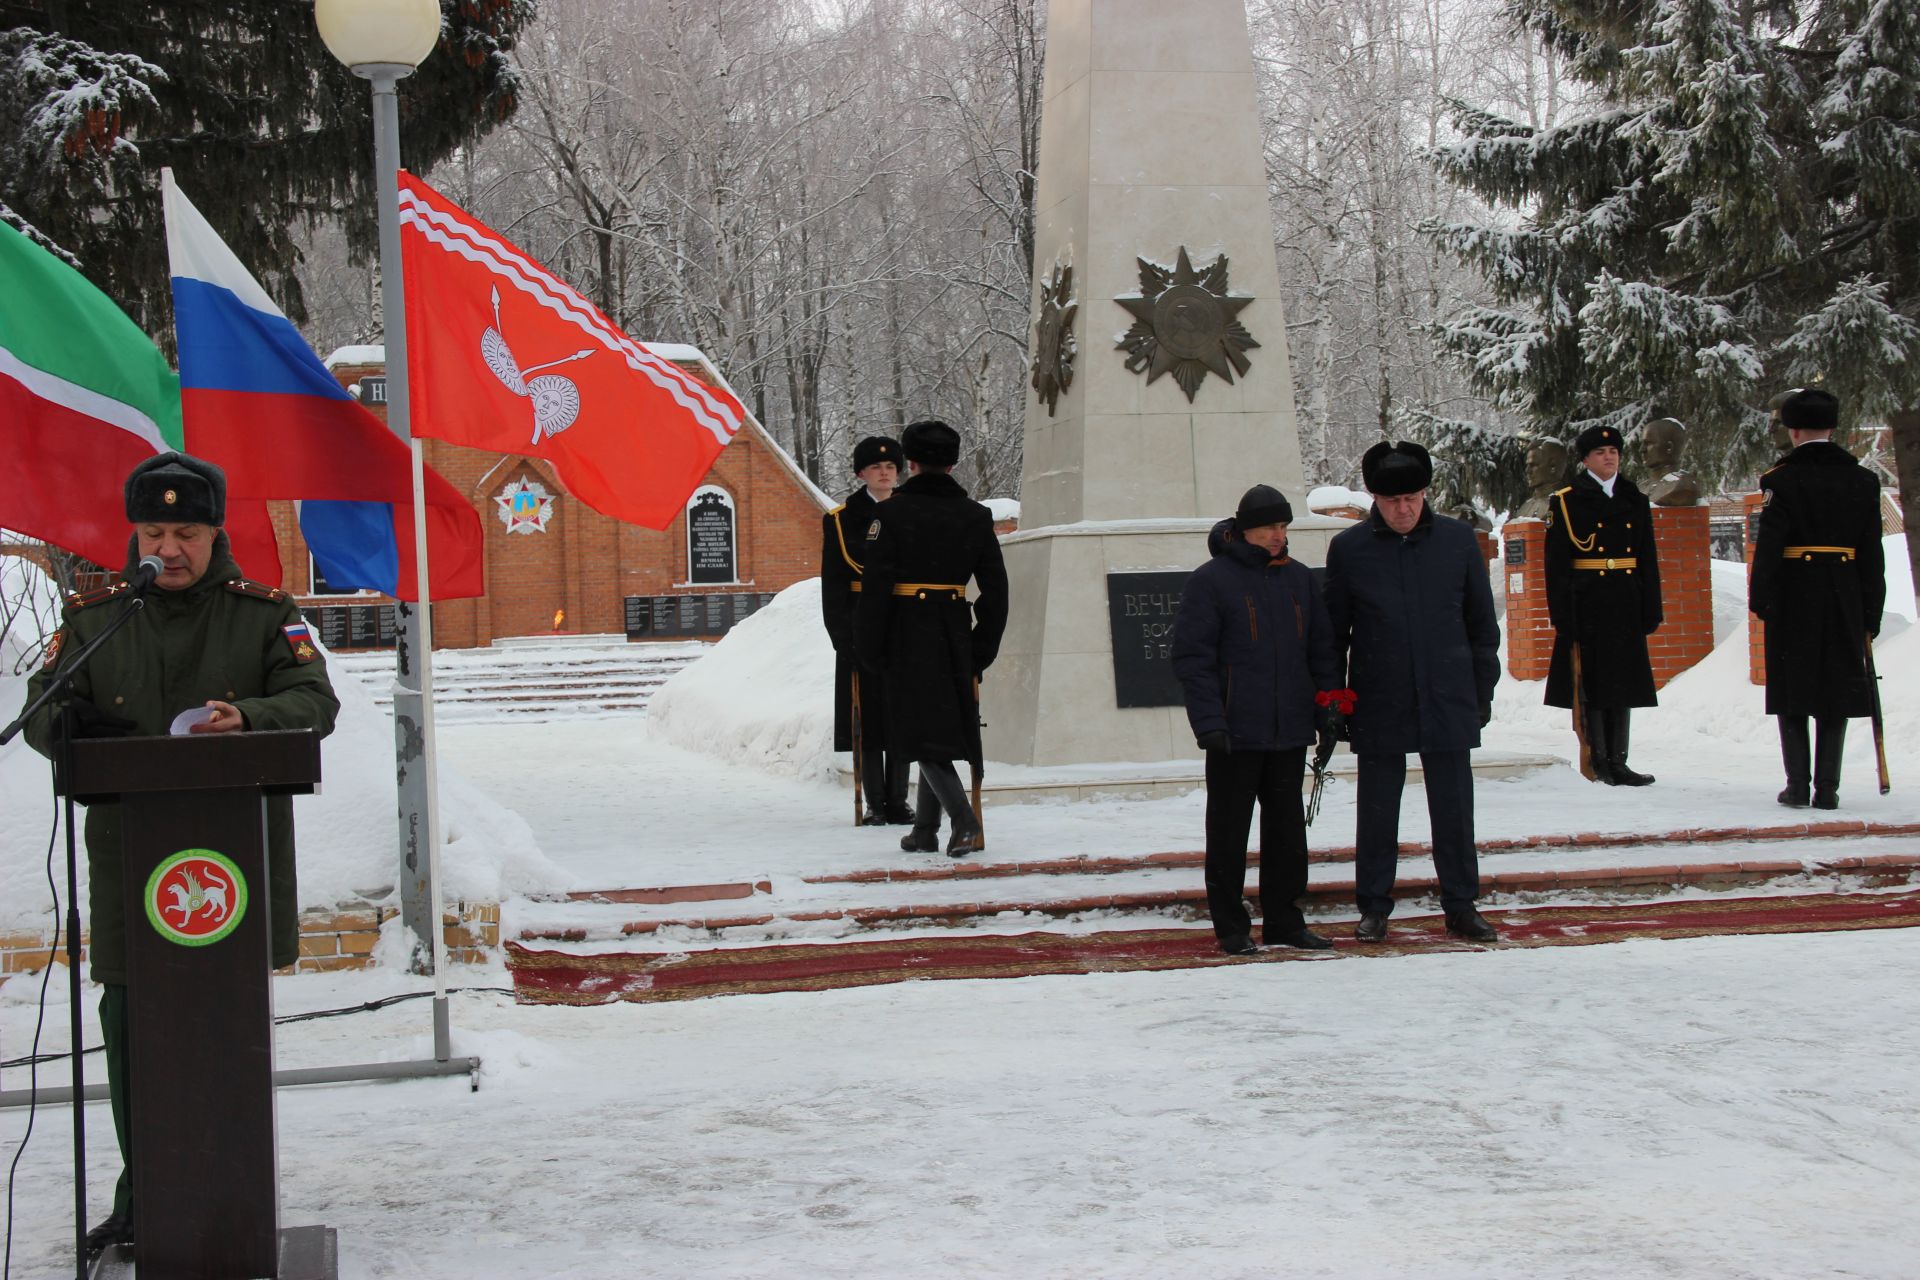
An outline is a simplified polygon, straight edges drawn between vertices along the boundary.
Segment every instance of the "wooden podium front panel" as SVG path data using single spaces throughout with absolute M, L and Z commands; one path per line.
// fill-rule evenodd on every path
M 126 924 L 128 936 L 130 1055 L 129 1086 L 130 1152 L 140 1280 L 236 1280 L 278 1276 L 278 1193 L 272 1039 L 270 894 L 265 848 L 265 802 L 256 788 L 129 794 L 124 799 Z

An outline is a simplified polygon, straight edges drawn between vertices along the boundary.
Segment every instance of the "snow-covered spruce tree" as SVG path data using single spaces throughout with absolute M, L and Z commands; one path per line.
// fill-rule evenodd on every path
M 1737 482 L 1768 457 L 1765 404 L 1778 389 L 1818 380 L 1841 396 L 1849 424 L 1920 404 L 1920 8 L 1905 0 L 1742 0 L 1508 0 L 1511 19 L 1560 53 L 1593 94 L 1593 109 L 1561 126 L 1540 129 L 1456 102 L 1457 143 L 1435 150 L 1439 170 L 1506 215 L 1484 223 L 1427 223 L 1425 233 L 1483 273 L 1495 299 L 1440 326 L 1440 343 L 1485 394 L 1536 434 L 1569 441 L 1586 426 L 1608 422 L 1631 432 L 1654 417 L 1673 415 L 1691 427 L 1690 465 L 1710 483 Z M 1472 424 L 1449 424 L 1451 444 L 1474 434 Z M 1486 442 L 1490 457 L 1512 451 L 1508 442 Z M 1500 505 L 1514 495 L 1482 491 Z
M 170 331 L 169 280 L 159 192 L 159 170 L 170 165 L 183 187 L 297 323 L 304 318 L 292 224 L 344 215 L 355 247 L 365 253 L 373 243 L 372 133 L 368 87 L 332 57 L 319 39 L 309 5 L 273 0 L 0 0 L 0 215 L 74 263 L 151 334 Z M 441 45 L 401 87 L 403 160 L 421 171 L 511 115 L 517 84 L 506 52 L 534 14 L 533 0 L 444 0 Z

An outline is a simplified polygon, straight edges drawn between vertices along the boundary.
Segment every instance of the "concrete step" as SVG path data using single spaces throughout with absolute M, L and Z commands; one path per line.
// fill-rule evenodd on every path
M 628 645 L 618 637 L 528 638 L 507 646 L 465 650 L 439 650 L 434 654 L 434 695 L 437 714 L 446 722 L 473 723 L 493 718 L 534 719 L 583 714 L 642 714 L 655 691 L 679 670 L 705 653 L 711 646 L 697 642 Z M 389 651 L 333 654 L 332 662 L 366 682 L 377 706 L 392 706 L 394 657 Z

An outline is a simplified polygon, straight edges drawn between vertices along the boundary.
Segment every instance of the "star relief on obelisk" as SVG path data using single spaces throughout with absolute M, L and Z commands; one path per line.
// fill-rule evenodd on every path
M 1031 384 L 1039 400 L 1046 404 L 1049 416 L 1054 415 L 1058 397 L 1068 391 L 1071 385 L 1076 346 L 1071 327 L 1079 305 L 1071 298 L 1073 267 L 1055 262 L 1049 283 L 1042 287 L 1040 312 L 1035 321 L 1031 375 Z
M 1139 257 L 1141 292 L 1115 298 L 1136 320 L 1115 346 L 1128 353 L 1124 366 L 1131 372 L 1146 371 L 1149 383 L 1170 371 L 1190 402 L 1208 370 L 1232 384 L 1235 372 L 1244 378 L 1251 365 L 1243 353 L 1260 345 L 1235 317 L 1254 299 L 1246 295 L 1230 296 L 1227 291 L 1228 260 L 1223 253 L 1202 271 L 1196 272 L 1183 245 L 1172 270 Z

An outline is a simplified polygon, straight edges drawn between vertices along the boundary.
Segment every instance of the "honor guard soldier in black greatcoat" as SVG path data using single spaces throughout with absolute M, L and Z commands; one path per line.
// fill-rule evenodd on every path
M 862 663 L 885 674 L 889 748 L 921 766 L 912 830 L 900 843 L 905 851 L 937 851 L 941 810 L 945 810 L 953 831 L 946 852 L 957 858 L 984 847 L 981 825 L 955 769 L 957 759 L 970 761 L 976 781 L 983 766 L 978 708 L 978 678 L 995 659 L 1007 619 L 1007 579 L 990 511 L 970 498 L 950 474 L 959 457 L 959 434 L 943 422 L 923 421 L 907 426 L 901 442 L 911 476 L 879 507 L 859 539 L 865 571 L 856 617 L 856 643 Z M 968 581 L 977 584 L 977 599 L 968 606 Z
M 899 480 L 904 458 L 897 440 L 878 435 L 861 440 L 853 451 L 853 471 L 861 483 L 842 503 L 822 517 L 821 599 L 823 619 L 835 652 L 834 750 L 853 752 L 865 801 L 864 826 L 912 822 L 907 794 L 908 760 L 886 750 L 886 706 L 883 682 L 877 671 L 861 672 L 855 653 L 854 614 L 862 588 L 864 538 L 879 504 L 889 499 Z
M 1549 614 L 1556 635 L 1545 695 L 1546 705 L 1573 709 L 1583 746 L 1583 769 L 1591 779 L 1612 785 L 1644 786 L 1656 779 L 1628 767 L 1630 708 L 1656 705 L 1655 685 L 1646 639 L 1664 620 L 1650 502 L 1620 470 L 1623 439 L 1616 428 L 1596 425 L 1577 437 L 1575 454 L 1585 469 L 1549 498 L 1545 544 L 1545 569 Z
M 1838 401 L 1820 389 L 1795 389 L 1784 398 L 1777 410 L 1796 447 L 1759 481 L 1764 498 L 1749 586 L 1749 607 L 1764 623 L 1767 713 L 1777 717 L 1787 784 L 1776 799 L 1790 808 L 1808 805 L 1823 809 L 1836 809 L 1847 718 L 1871 716 L 1874 702 L 1867 661 L 1868 645 L 1880 628 L 1885 591 L 1879 484 L 1871 473 L 1829 438 L 1838 418 Z M 1813 720 L 1817 737 L 1810 753 L 1808 718 Z

